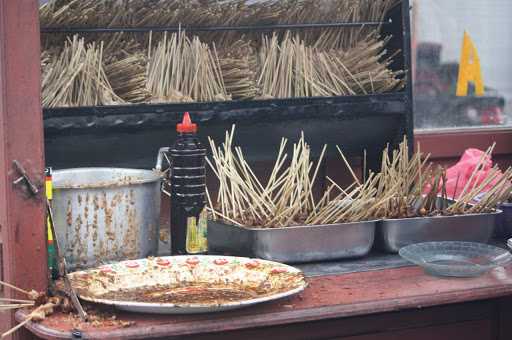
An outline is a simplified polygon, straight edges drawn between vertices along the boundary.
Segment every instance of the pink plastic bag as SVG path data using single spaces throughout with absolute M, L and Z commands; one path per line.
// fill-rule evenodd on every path
M 447 170 L 446 175 L 447 180 L 446 187 L 448 197 L 456 199 L 459 198 L 464 188 L 469 181 L 480 159 L 485 152 L 477 149 L 467 149 L 457 164 Z M 471 181 L 466 192 L 466 193 L 476 186 L 480 185 L 491 170 L 493 166 L 493 162 L 490 156 L 486 156 L 484 160 L 482 169 L 477 172 Z M 503 174 L 499 171 L 499 175 L 480 192 L 485 193 L 497 183 Z

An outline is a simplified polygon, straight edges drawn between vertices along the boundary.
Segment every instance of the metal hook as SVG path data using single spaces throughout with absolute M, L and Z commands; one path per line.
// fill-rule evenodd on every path
M 27 173 L 23 166 L 21 165 L 19 161 L 15 160 L 13 160 L 13 165 L 16 170 L 21 176 L 15 180 L 13 182 L 14 185 L 18 185 L 22 182 L 25 181 L 25 182 L 30 193 L 34 196 L 38 194 L 39 193 L 39 189 L 37 187 L 30 178 Z

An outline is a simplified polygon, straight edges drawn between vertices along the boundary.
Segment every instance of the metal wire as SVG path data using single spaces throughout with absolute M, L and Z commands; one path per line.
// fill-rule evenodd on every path
M 328 28 L 347 27 L 374 26 L 388 25 L 393 23 L 391 19 L 387 21 L 350 22 L 317 23 L 301 24 L 289 24 L 267 25 L 241 26 L 223 26 L 201 27 L 188 26 L 152 27 L 126 27 L 104 28 L 77 28 L 45 27 L 41 28 L 41 33 L 51 34 L 54 33 L 106 33 L 129 32 L 135 33 L 158 32 L 176 32 L 180 31 L 199 32 L 232 31 L 264 31 L 285 30 L 308 29 Z

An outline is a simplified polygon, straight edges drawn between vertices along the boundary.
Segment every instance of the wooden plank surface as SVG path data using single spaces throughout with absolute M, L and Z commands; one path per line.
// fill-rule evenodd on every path
M 428 130 L 424 131 L 420 130 L 415 132 L 415 142 L 420 144 L 423 152 L 431 154 L 431 161 L 446 166 L 450 166 L 458 162 L 464 151 L 469 148 L 476 148 L 485 150 L 496 141 L 496 147 L 493 153 L 493 161 L 499 164 L 501 169 L 512 166 L 512 130 L 509 126 L 505 128 L 497 129 L 481 128 L 483 129 L 460 129 L 452 131 L 432 131 Z
M 292 298 L 236 311 L 214 314 L 183 316 L 168 316 L 119 313 L 117 319 L 135 322 L 133 326 L 126 328 L 96 328 L 86 324 L 77 324 L 75 319 L 66 315 L 58 314 L 39 324 L 31 323 L 28 327 L 39 336 L 47 338 L 53 337 L 67 338 L 72 327 L 79 327 L 88 339 L 114 338 L 135 339 L 149 334 L 153 337 L 161 337 L 193 335 L 277 326 L 391 312 L 495 298 L 512 295 L 512 268 L 499 268 L 479 278 L 459 279 L 438 278 L 426 275 L 418 266 L 395 269 L 312 278 L 308 279 L 309 287 L 301 294 Z M 17 317 L 22 320 L 24 316 L 20 312 Z
M 44 178 L 43 128 L 40 95 L 40 46 L 38 0 L 1 0 L 0 5 L 0 226 L 2 242 L 3 278 L 9 282 L 26 289 L 46 290 L 47 283 L 46 231 L 44 224 L 45 213 L 43 184 Z M 23 166 L 35 185 L 39 187 L 40 193 L 34 197 L 28 195 L 23 185 L 14 186 L 12 182 L 20 176 L 12 166 L 15 159 Z M 5 330 L 14 323 L 14 315 L 4 311 L 0 316 L 0 327 Z M 7 297 L 21 296 L 7 289 L 3 291 Z M 18 332 L 15 337 L 22 338 L 24 332 Z

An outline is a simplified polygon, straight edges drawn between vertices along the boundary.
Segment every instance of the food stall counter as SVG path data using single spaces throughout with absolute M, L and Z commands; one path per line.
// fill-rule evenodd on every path
M 333 338 L 357 340 L 378 339 L 392 339 L 398 336 L 411 336 L 417 339 L 505 339 L 509 325 L 503 321 L 512 316 L 507 306 L 512 302 L 512 268 L 498 268 L 481 277 L 462 279 L 442 278 L 426 275 L 420 267 L 405 267 L 353 273 L 311 277 L 307 277 L 308 287 L 301 294 L 284 300 L 229 312 L 192 315 L 161 315 L 139 314 L 113 311 L 84 324 L 74 315 L 57 313 L 38 323 L 30 322 L 25 327 L 37 337 L 48 339 L 70 339 L 74 330 L 76 338 L 91 339 L 150 339 L 157 338 L 176 339 L 185 337 L 193 339 L 329 339 Z M 17 321 L 23 321 L 28 312 L 20 310 L 16 315 Z M 94 309 L 88 312 L 94 316 Z

